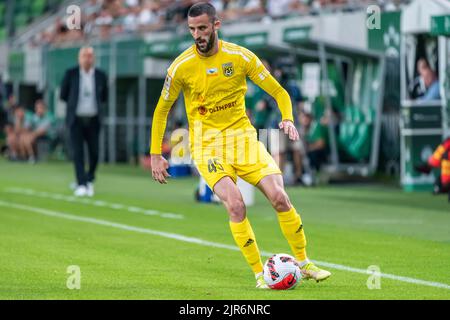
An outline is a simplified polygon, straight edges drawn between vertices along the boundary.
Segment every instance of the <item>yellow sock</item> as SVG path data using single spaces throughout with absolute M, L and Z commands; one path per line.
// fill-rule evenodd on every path
M 278 218 L 280 225 L 281 229 L 291 248 L 293 252 L 295 257 L 299 262 L 303 261 L 307 259 L 306 252 L 306 240 L 301 219 L 299 215 L 293 206 L 289 211 L 285 212 L 278 212 Z
M 255 274 L 259 273 L 263 271 L 263 266 L 261 261 L 260 254 L 256 241 L 254 233 L 250 224 L 246 217 L 243 221 L 237 223 L 230 221 L 230 228 L 234 239 L 239 248 L 243 254 L 247 262 L 250 266 Z

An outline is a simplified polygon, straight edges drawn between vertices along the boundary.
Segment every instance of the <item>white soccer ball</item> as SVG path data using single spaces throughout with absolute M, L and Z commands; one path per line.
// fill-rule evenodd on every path
M 302 276 L 301 275 L 300 269 L 294 257 L 290 255 L 282 253 L 274 255 L 267 260 L 264 265 L 263 271 L 264 279 L 266 283 L 271 289 L 280 290 L 293 289 L 300 281 Z

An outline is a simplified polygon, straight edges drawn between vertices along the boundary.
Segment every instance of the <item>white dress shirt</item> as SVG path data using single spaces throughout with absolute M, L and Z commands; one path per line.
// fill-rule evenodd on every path
M 78 103 L 76 111 L 76 116 L 93 116 L 97 115 L 97 110 L 95 90 L 95 85 L 94 68 L 89 69 L 87 72 L 84 69 L 80 68 L 80 72 L 79 91 Z

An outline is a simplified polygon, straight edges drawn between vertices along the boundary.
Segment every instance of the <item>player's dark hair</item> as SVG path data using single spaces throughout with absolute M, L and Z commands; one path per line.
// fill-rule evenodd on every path
M 211 22 L 215 22 L 216 18 L 217 20 L 216 14 L 216 10 L 214 6 L 212 4 L 204 2 L 200 2 L 191 6 L 188 12 L 188 16 L 191 17 L 197 17 L 204 14 L 207 14 Z

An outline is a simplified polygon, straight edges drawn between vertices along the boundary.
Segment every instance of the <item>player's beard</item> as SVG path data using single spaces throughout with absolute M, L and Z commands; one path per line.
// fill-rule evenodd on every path
M 215 43 L 216 40 L 215 31 L 214 29 L 210 36 L 208 40 L 207 39 L 207 44 L 205 48 L 206 49 L 201 49 L 196 40 L 196 46 L 198 51 L 205 54 L 209 52 L 213 47 Z

